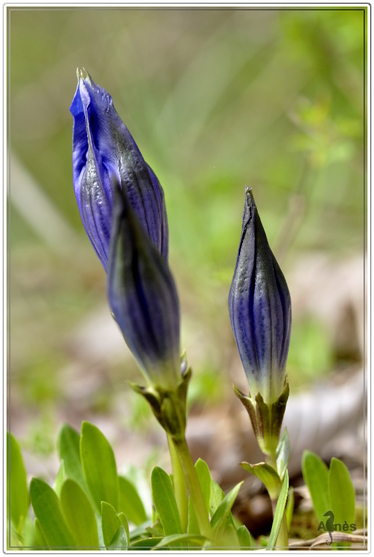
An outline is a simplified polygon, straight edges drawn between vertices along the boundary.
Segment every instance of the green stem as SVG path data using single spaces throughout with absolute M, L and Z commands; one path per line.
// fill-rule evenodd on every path
M 277 545 L 283 550 L 287 550 L 288 548 L 288 532 L 286 516 L 286 512 L 284 512 L 282 519 L 281 525 L 277 541 Z
M 174 444 L 184 475 L 191 499 L 192 504 L 200 531 L 201 534 L 211 540 L 213 539 L 213 532 L 209 520 L 208 512 L 206 508 L 198 478 L 186 441 L 184 436 L 173 440 Z
M 278 473 L 277 466 L 276 456 L 276 452 L 275 450 L 270 453 L 271 454 L 266 455 L 267 457 L 268 464 L 274 468 L 277 473 Z
M 280 548 L 284 550 L 288 549 L 288 531 L 286 515 L 286 511 L 284 511 L 281 524 L 280 529 L 277 540 L 277 544 Z M 278 472 L 277 468 L 276 457 L 276 451 L 273 451 L 268 457 L 268 463 Z M 273 517 L 274 515 L 276 506 L 278 499 L 279 493 L 276 498 L 272 500 Z
M 173 473 L 174 488 L 175 496 L 181 519 L 182 527 L 184 532 L 187 532 L 188 512 L 188 502 L 186 486 L 181 466 L 175 447 L 169 434 L 167 436 L 170 454 Z

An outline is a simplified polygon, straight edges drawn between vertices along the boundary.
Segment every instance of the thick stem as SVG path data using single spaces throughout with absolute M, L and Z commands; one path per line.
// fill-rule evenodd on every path
M 173 438 L 174 445 L 182 468 L 191 499 L 192 504 L 200 531 L 201 534 L 211 540 L 213 539 L 213 534 L 209 519 L 208 512 L 206 508 L 201 489 L 196 471 L 184 436 L 177 439 Z
M 284 512 L 282 519 L 281 525 L 277 541 L 277 544 L 281 550 L 286 550 L 288 549 L 288 531 L 287 524 L 286 513 Z
M 172 467 L 173 472 L 174 488 L 175 496 L 181 519 L 182 527 L 184 532 L 187 532 L 188 512 L 188 501 L 187 494 L 186 485 L 182 469 L 176 449 L 170 435 L 167 435 Z

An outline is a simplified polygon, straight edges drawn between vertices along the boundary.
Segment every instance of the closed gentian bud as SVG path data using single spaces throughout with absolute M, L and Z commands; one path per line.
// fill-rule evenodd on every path
M 129 347 L 150 384 L 170 390 L 176 389 L 181 380 L 180 347 L 180 317 L 178 296 L 175 284 L 167 262 L 149 238 L 123 189 L 115 184 L 114 197 L 114 205 L 107 284 L 107 291 L 109 303 L 114 316 Z
M 291 299 L 285 278 L 269 246 L 256 206 L 251 189 L 246 187 L 242 232 L 236 266 L 229 296 L 229 310 L 232 327 L 238 349 L 246 375 L 252 397 L 259 393 L 266 404 L 272 404 L 279 398 L 285 386 L 286 366 L 291 330 Z
M 74 118 L 73 133 L 73 180 L 78 205 L 85 230 L 104 268 L 107 273 L 113 208 L 113 179 L 117 179 L 126 192 L 130 202 L 145 230 L 162 255 L 167 259 L 168 255 L 168 227 L 163 190 L 157 178 L 145 161 L 129 131 L 118 115 L 113 105 L 112 98 L 107 91 L 95 84 L 87 72 L 83 69 L 77 70 L 78 84 L 70 110 Z

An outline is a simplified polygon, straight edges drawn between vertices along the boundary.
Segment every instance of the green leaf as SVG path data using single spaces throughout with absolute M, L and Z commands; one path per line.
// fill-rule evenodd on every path
M 117 531 L 110 544 L 108 548 L 110 550 L 120 550 L 127 549 L 128 545 L 128 539 L 127 534 L 124 527 L 121 525 Z
M 147 550 L 152 548 L 158 545 L 163 539 L 162 537 L 155 537 L 151 538 L 142 538 L 133 542 L 128 549 L 133 550 L 137 550 L 141 551 L 143 549 Z
M 289 531 L 292 521 L 293 516 L 294 504 L 294 492 L 293 487 L 290 487 L 289 490 L 288 494 L 288 498 L 285 512 L 286 512 L 287 527 L 288 531 Z
M 94 509 L 98 535 L 99 547 L 102 548 L 105 546 L 103 537 L 102 524 L 102 519 L 101 514 L 100 514 L 95 510 L 93 502 L 90 500 L 93 509 Z
M 152 525 L 152 521 L 151 520 L 147 520 L 141 525 L 136 528 L 130 532 L 130 540 L 135 540 L 138 536 L 143 536 L 148 533 L 147 532 L 146 528 L 151 526 Z
M 210 514 L 212 517 L 217 510 L 220 504 L 223 500 L 225 496 L 224 492 L 218 484 L 214 479 L 211 479 L 211 486 L 210 507 Z
M 47 549 L 48 545 L 46 540 L 43 534 L 39 520 L 36 518 L 34 522 L 35 535 L 36 543 L 36 548 L 39 549 Z
M 278 474 L 273 467 L 266 463 L 260 463 L 253 465 L 246 462 L 239 463 L 245 470 L 259 478 L 264 484 L 268 492 L 271 499 L 273 500 L 277 499 L 279 492 L 281 488 L 281 480 Z
M 20 545 L 20 537 L 17 533 L 15 529 L 13 524 L 9 521 L 7 521 L 6 543 L 6 548 L 9 549 L 15 549 L 19 547 Z
M 328 468 L 319 456 L 310 451 L 304 451 L 302 458 L 302 472 L 305 483 L 308 487 L 316 514 L 319 522 L 324 521 L 324 514 L 331 509 L 331 505 L 329 493 L 329 489 Z
M 74 539 L 66 524 L 61 511 L 58 498 L 54 490 L 47 484 L 41 480 L 33 478 L 30 484 L 30 497 L 36 518 L 38 519 L 44 537 L 49 547 L 55 549 L 75 549 L 75 544 Z
M 211 492 L 211 475 L 207 463 L 200 458 L 195 462 L 195 467 L 199 481 L 200 486 L 201 488 L 204 501 L 207 512 L 209 513 Z
M 222 532 L 217 536 L 216 541 L 217 545 L 225 548 L 236 549 L 240 549 L 240 545 L 234 525 L 232 523 L 226 524 Z
M 281 489 L 274 514 L 273 522 L 266 550 L 273 550 L 277 541 L 286 504 L 288 493 L 289 483 L 289 479 L 288 472 L 286 469 Z
M 95 549 L 99 549 L 99 544 L 97 524 L 94 511 L 90 502 L 87 496 L 79 485 L 73 480 L 67 479 L 62 486 L 61 490 L 60 501 L 61 509 L 67 524 L 77 543 L 78 548 Z
M 118 510 L 123 512 L 126 516 L 128 520 L 138 526 L 148 519 L 142 502 L 135 487 L 132 482 L 123 476 L 119 476 L 119 499 Z
M 16 440 L 13 435 L 8 433 L 7 436 L 7 444 L 10 460 L 8 460 L 9 464 L 7 481 L 8 492 L 7 503 L 9 506 L 8 512 L 15 528 L 19 534 L 21 534 L 23 522 L 27 515 L 29 504 L 29 500 L 27 482 L 27 478 L 22 456 L 20 448 Z
M 209 515 L 210 506 L 211 490 L 211 477 L 210 473 L 209 468 L 205 461 L 199 458 L 195 464 L 195 470 L 196 470 L 204 501 L 206 509 Z M 192 505 L 191 499 L 189 496 L 188 505 L 188 534 L 200 534 L 198 523 Z
M 125 530 L 127 537 L 128 542 L 130 539 L 130 534 L 128 522 L 126 517 L 124 513 L 121 512 L 117 514 Z
M 63 484 L 65 480 L 65 473 L 64 462 L 62 459 L 61 462 L 54 484 L 54 489 L 58 497 L 60 498 L 61 489 Z
M 236 498 L 240 488 L 243 482 L 239 482 L 225 497 L 218 507 L 212 518 L 211 523 L 212 528 L 214 533 L 219 537 L 222 533 L 225 527 L 227 519 L 229 516 L 231 509 Z
M 238 528 L 236 532 L 240 546 L 241 548 L 245 549 L 256 548 L 257 546 L 255 541 L 253 538 L 245 525 L 243 525 Z
M 24 521 L 22 531 L 22 548 L 34 548 L 38 545 L 37 542 L 35 530 L 34 523 L 28 515 Z M 44 543 L 45 549 L 47 549 L 47 545 L 45 541 Z
M 161 521 L 166 536 L 176 534 L 182 534 L 183 532 L 180 517 L 171 482 L 167 473 L 159 467 L 154 467 L 152 471 L 151 480 L 153 500 Z
M 345 524 L 352 525 L 355 521 L 355 490 L 347 467 L 342 461 L 336 458 L 331 459 L 328 481 L 329 481 L 329 492 L 331 504 L 331 509 L 334 514 L 334 524 L 340 524 L 343 532 L 343 525 Z
M 200 534 L 200 530 L 192 504 L 191 498 L 189 495 L 188 500 L 188 525 L 187 529 L 188 533 L 192 535 L 193 534 L 198 535 Z
M 151 536 L 156 537 L 164 536 L 164 530 L 162 525 L 159 519 L 157 517 L 157 519 L 151 526 L 146 528 L 147 533 Z
M 95 426 L 87 422 L 83 422 L 80 444 L 80 451 L 83 470 L 87 485 L 97 509 L 101 512 L 101 502 L 105 501 L 117 509 L 119 485 L 115 459 L 113 451 L 108 441 L 101 431 Z
M 80 455 L 80 437 L 79 433 L 68 425 L 64 424 L 61 429 L 58 437 L 57 446 L 60 461 L 64 461 L 65 476 L 75 481 L 85 492 L 89 496 L 89 492 L 85 480 L 82 467 Z
M 202 547 L 207 540 L 205 536 L 194 534 L 188 534 L 185 533 L 172 535 L 167 536 L 160 541 L 154 548 L 157 549 L 168 546 L 182 545 L 186 546 L 186 549 L 194 549 L 190 546 L 195 546 Z
M 290 444 L 289 437 L 287 429 L 285 429 L 281 437 L 276 450 L 276 459 L 277 469 L 280 479 L 283 480 L 284 474 L 288 464 L 290 452 Z
M 112 505 L 102 500 L 101 506 L 102 524 L 103 537 L 105 546 L 109 547 L 120 526 L 122 526 L 120 518 L 117 515 L 116 511 Z

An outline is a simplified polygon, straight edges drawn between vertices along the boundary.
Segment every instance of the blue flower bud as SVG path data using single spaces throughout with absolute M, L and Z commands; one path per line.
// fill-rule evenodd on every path
M 95 84 L 86 71 L 77 69 L 78 85 L 70 109 L 74 119 L 73 132 L 73 178 L 76 198 L 85 230 L 106 272 L 108 267 L 109 248 L 113 207 L 113 179 L 117 179 L 126 192 L 131 204 L 152 241 L 167 260 L 168 254 L 168 228 L 163 189 L 154 173 L 145 161 L 129 131 L 118 115 L 113 105 L 112 97 L 102 88 Z
M 108 300 L 114 316 L 129 347 L 146 377 L 153 385 L 173 390 L 181 382 L 180 359 L 180 317 L 178 296 L 175 284 L 167 262 L 150 240 L 131 205 L 125 192 L 116 185 L 114 193 L 114 205 L 107 284 Z
M 247 378 L 252 396 L 260 393 L 266 403 L 273 403 L 280 395 L 284 387 L 286 373 L 285 369 L 290 339 L 291 325 L 291 299 L 285 278 L 269 246 L 256 206 L 251 189 L 246 187 L 246 195 L 241 236 L 236 266 L 229 296 L 229 310 L 231 323 L 238 349 Z

